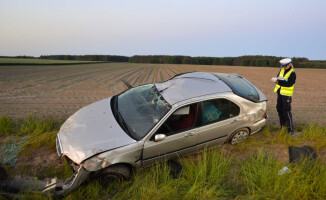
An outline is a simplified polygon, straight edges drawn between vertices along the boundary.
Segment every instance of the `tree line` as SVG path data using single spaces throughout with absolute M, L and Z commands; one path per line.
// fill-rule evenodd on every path
M 129 58 L 129 62 L 138 63 L 150 63 L 173 64 L 184 64 L 207 65 L 219 65 L 242 66 L 251 66 L 274 67 L 279 67 L 280 65 L 279 61 L 284 57 L 266 56 L 257 55 L 253 56 L 227 57 L 201 57 L 179 56 L 153 55 L 143 56 L 137 55 Z M 326 67 L 326 63 L 322 63 L 321 65 L 311 65 L 312 62 L 305 58 L 292 58 L 293 65 L 298 65 L 299 67 L 303 67 L 308 64 L 315 67 L 322 67 L 322 66 Z
M 38 58 L 42 59 L 46 59 L 61 60 L 68 60 L 87 61 L 94 61 L 111 62 L 127 62 L 129 61 L 129 57 L 124 56 L 112 55 L 42 55 Z
M 279 60 L 285 57 L 254 55 L 243 56 L 237 57 L 195 57 L 179 55 L 137 55 L 129 57 L 125 56 L 113 55 L 43 55 L 39 57 L 25 56 L 17 56 L 13 58 L 38 58 L 42 59 L 63 60 L 91 61 L 112 62 L 121 62 L 142 63 L 165 64 L 183 64 L 206 65 L 218 65 L 241 66 L 248 66 L 271 67 L 279 67 L 280 65 Z M 326 68 L 326 61 L 320 60 L 310 60 L 304 57 L 293 57 L 292 62 L 295 67 L 302 68 Z M 5 56 L 0 56 L 1 57 L 9 57 Z

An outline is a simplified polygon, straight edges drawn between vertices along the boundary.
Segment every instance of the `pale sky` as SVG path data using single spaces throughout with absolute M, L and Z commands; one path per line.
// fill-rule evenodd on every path
M 306 57 L 313 60 L 319 59 L 326 60 L 326 0 L 226 0 L 222 1 L 214 0 L 122 0 L 118 1 L 98 0 L 0 0 L 0 55 L 7 56 L 27 55 L 34 56 L 60 54 L 82 55 L 87 54 L 120 55 L 128 56 L 137 55 L 178 55 L 222 57 L 227 56 L 258 55 L 266 55 L 290 57 Z

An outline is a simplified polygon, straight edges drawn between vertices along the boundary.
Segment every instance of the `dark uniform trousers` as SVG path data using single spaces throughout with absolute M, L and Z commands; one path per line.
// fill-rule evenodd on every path
M 280 121 L 281 128 L 282 127 L 287 127 L 289 133 L 294 131 L 293 121 L 292 118 L 291 107 L 292 97 L 290 96 L 285 96 L 280 94 L 278 90 L 277 104 L 276 106 Z

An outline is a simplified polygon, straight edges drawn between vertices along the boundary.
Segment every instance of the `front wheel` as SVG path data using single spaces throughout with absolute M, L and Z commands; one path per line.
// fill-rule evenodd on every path
M 101 181 L 102 181 L 106 183 L 111 183 L 117 181 L 121 181 L 125 180 L 129 178 L 131 174 L 131 170 L 128 166 L 120 164 L 118 164 L 109 167 L 103 170 L 99 176 L 100 176 Z
M 249 134 L 249 130 L 247 128 L 244 128 L 240 129 L 234 132 L 230 138 L 229 141 L 230 144 L 234 145 L 239 143 L 248 138 Z

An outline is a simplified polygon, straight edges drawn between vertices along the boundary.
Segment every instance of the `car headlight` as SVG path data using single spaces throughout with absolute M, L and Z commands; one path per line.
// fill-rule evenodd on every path
M 58 156 L 61 157 L 63 152 L 62 147 L 60 136 L 61 135 L 57 134 L 56 143 L 56 148 Z

